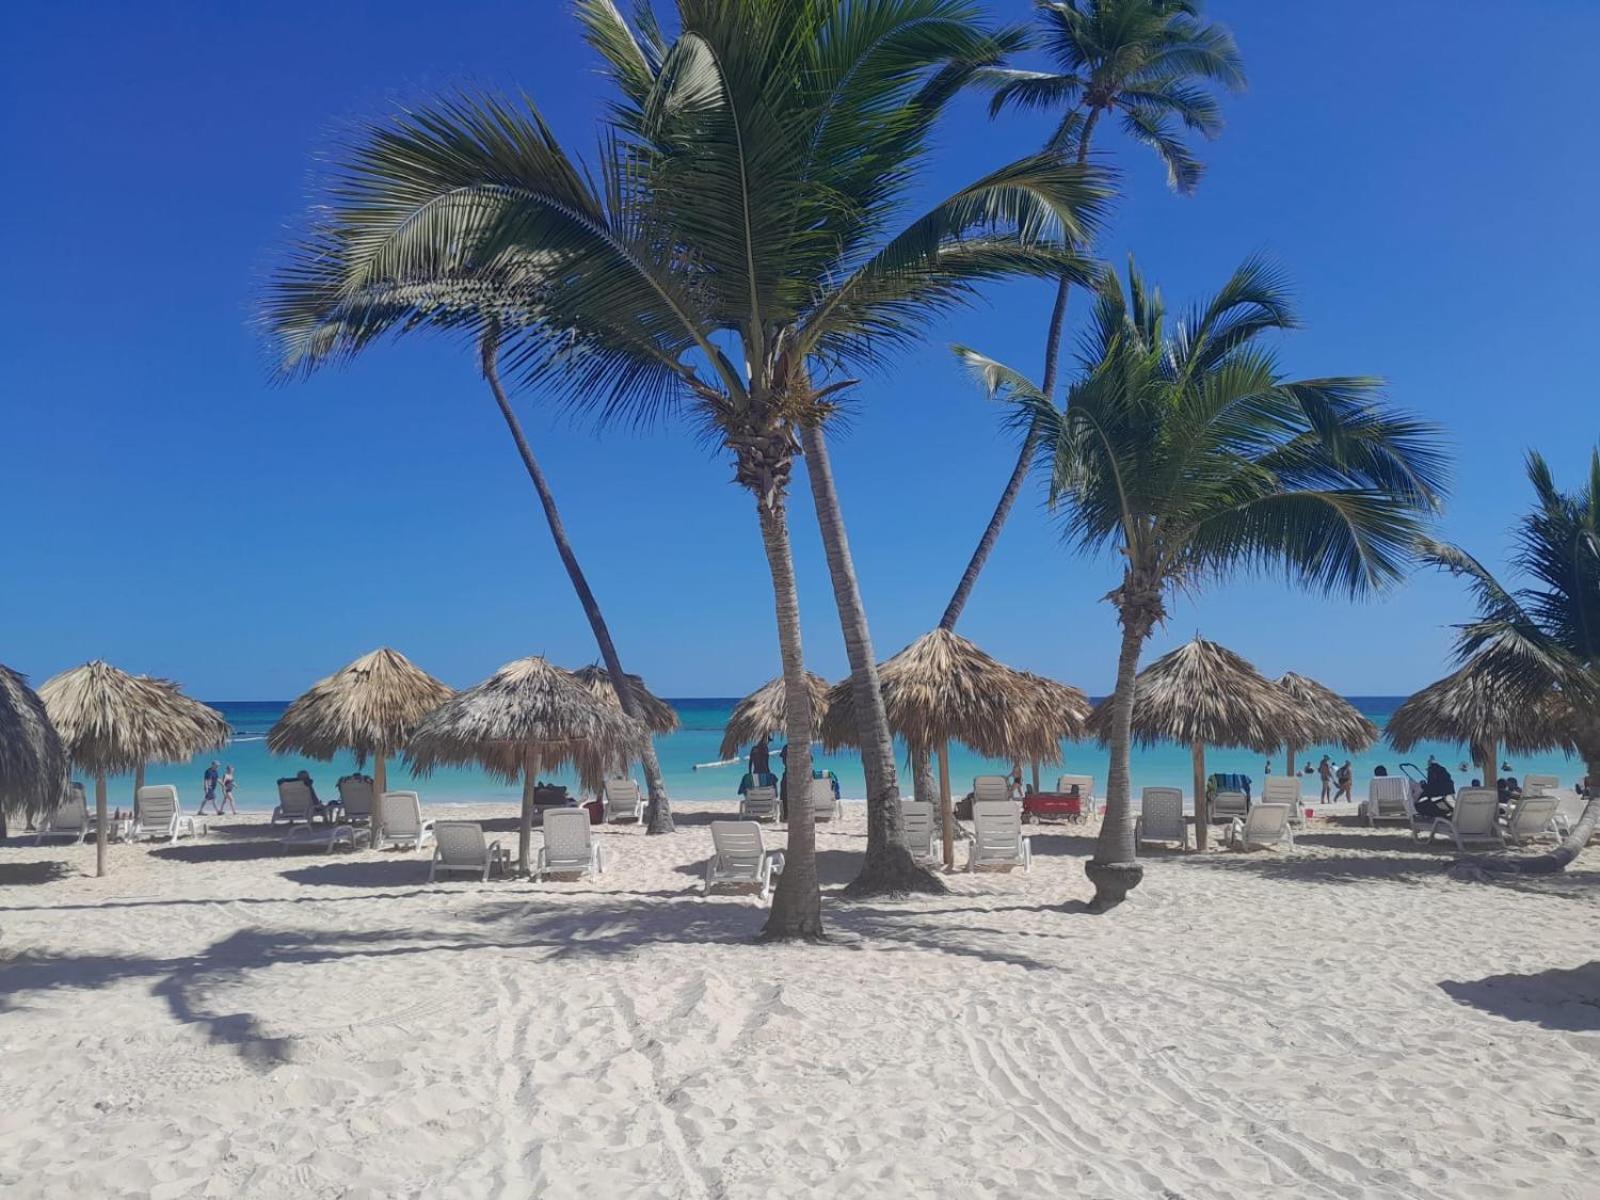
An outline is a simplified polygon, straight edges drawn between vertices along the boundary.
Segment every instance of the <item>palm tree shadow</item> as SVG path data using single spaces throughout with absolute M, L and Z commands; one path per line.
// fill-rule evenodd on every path
M 1565 1032 L 1600 1032 L 1600 961 L 1592 961 L 1577 968 L 1555 968 L 1531 974 L 1504 974 L 1471 981 L 1441 981 L 1440 988 L 1458 1002 L 1510 1020 L 1535 1023 L 1546 1029 Z
M 77 874 L 65 862 L 52 860 L 12 863 L 0 865 L 0 887 L 40 885 L 56 881 Z

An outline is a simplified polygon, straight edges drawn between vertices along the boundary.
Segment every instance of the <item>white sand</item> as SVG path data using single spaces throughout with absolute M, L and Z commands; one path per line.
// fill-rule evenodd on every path
M 1144 887 L 1117 913 L 1096 917 L 1061 907 L 1086 898 L 1084 828 L 1046 827 L 1032 875 L 955 876 L 947 899 L 827 907 L 837 945 L 768 948 L 748 943 L 763 917 L 753 897 L 696 898 L 711 805 L 689 805 L 673 838 L 603 830 L 613 867 L 599 883 L 425 883 L 426 862 L 406 854 L 285 854 L 250 820 L 178 848 L 113 847 L 109 879 L 93 879 L 93 847 L 0 847 L 0 1196 L 23 1197 L 773 1196 L 1398 1197 L 1600 1196 L 1596 1117 L 1600 1117 L 1600 849 L 1556 881 L 1515 887 L 1454 882 L 1400 833 L 1317 824 L 1297 855 L 1151 857 Z M 825 880 L 848 880 L 862 844 L 862 810 L 852 805 L 842 828 L 821 834 Z

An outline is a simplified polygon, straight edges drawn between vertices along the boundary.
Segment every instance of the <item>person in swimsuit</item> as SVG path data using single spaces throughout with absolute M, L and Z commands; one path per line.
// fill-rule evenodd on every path
M 220 816 L 226 805 L 226 810 L 236 815 L 237 811 L 235 800 L 235 788 L 236 784 L 234 767 L 230 763 L 226 768 L 222 780 L 222 803 L 217 806 L 217 812 Z
M 1337 771 L 1337 786 L 1333 802 L 1351 802 L 1353 798 L 1352 793 L 1353 778 L 1352 763 L 1347 759 Z
M 1331 802 L 1333 769 L 1329 756 L 1323 755 L 1318 765 L 1317 771 L 1321 784 L 1320 801 L 1324 804 Z

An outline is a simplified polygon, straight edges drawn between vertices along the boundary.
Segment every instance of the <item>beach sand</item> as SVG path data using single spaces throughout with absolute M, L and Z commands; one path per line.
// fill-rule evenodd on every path
M 753 896 L 697 897 L 714 805 L 684 805 L 676 837 L 648 838 L 635 828 L 597 830 L 612 860 L 599 881 L 426 884 L 427 860 L 410 854 L 284 853 L 259 819 L 225 819 L 205 838 L 168 847 L 112 847 L 110 877 L 93 878 L 93 846 L 0 847 L 0 1193 L 7 1197 L 151 1196 L 940 1197 L 1592 1197 L 1599 1195 L 1600 1039 L 1600 850 L 1590 850 L 1564 877 L 1506 885 L 1455 881 L 1402 831 L 1316 821 L 1295 855 L 1151 854 L 1143 887 L 1109 916 L 1082 913 L 1091 827 L 1043 826 L 1031 875 L 953 875 L 948 898 L 827 905 L 833 945 L 753 946 L 764 913 Z M 850 879 L 865 839 L 861 806 L 849 804 L 845 821 L 819 833 L 825 885 Z M 484 815 L 508 846 L 516 840 L 510 809 L 432 809 L 430 816 Z

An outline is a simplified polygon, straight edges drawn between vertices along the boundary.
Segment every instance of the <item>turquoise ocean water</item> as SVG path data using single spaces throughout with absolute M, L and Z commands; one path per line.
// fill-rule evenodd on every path
M 275 779 L 309 769 L 323 797 L 333 797 L 336 778 L 355 769 L 352 755 L 325 764 L 266 752 L 265 733 L 284 711 L 285 701 L 214 702 L 236 730 L 231 744 L 213 757 L 237 770 L 239 807 L 249 809 L 270 808 L 276 801 Z M 695 765 L 716 761 L 723 728 L 736 699 L 711 698 L 670 700 L 683 722 L 679 732 L 657 738 L 658 752 L 672 797 L 692 800 L 734 800 L 743 765 L 695 769 Z M 445 770 L 413 782 L 402 764 L 389 766 L 389 787 L 418 789 L 426 802 L 515 802 L 521 788 L 468 769 Z M 1191 790 L 1191 768 L 1188 747 L 1164 746 L 1133 750 L 1133 786 L 1166 785 Z M 1466 758 L 1462 748 L 1445 744 L 1421 746 L 1402 756 L 1382 742 L 1353 760 L 1357 799 L 1364 797 L 1365 782 L 1376 764 L 1385 763 L 1393 774 L 1401 760 L 1424 763 L 1429 753 L 1437 755 L 1464 785 L 1471 775 L 1458 769 Z M 147 771 L 148 783 L 174 783 L 191 812 L 202 796 L 201 776 L 212 754 L 185 764 L 152 764 Z M 1047 789 L 1061 770 L 1092 774 L 1103 793 L 1108 754 L 1093 744 L 1065 743 L 1066 767 L 1043 767 L 1040 774 Z M 959 794 L 967 790 L 975 774 L 1008 771 L 1011 764 L 982 759 L 960 747 L 951 747 L 952 784 Z M 1584 773 L 1580 763 L 1555 754 L 1509 758 L 1519 777 L 1530 771 L 1556 774 L 1566 786 Z M 1208 771 L 1240 771 L 1253 777 L 1258 795 L 1265 759 L 1250 752 L 1214 748 L 1208 755 Z M 815 764 L 837 772 L 845 798 L 861 798 L 864 787 L 859 759 L 847 754 L 818 753 Z M 1381 728 L 1402 697 L 1351 697 L 1350 701 Z M 113 805 L 132 803 L 132 778 L 114 780 L 108 797 Z M 1297 755 L 1297 765 L 1321 756 L 1317 747 Z M 577 787 L 572 776 L 554 772 L 546 777 Z M 909 777 L 901 750 L 902 788 L 909 793 Z M 1273 760 L 1274 773 L 1284 770 L 1281 754 Z M 1336 766 L 1346 757 L 1330 749 Z

